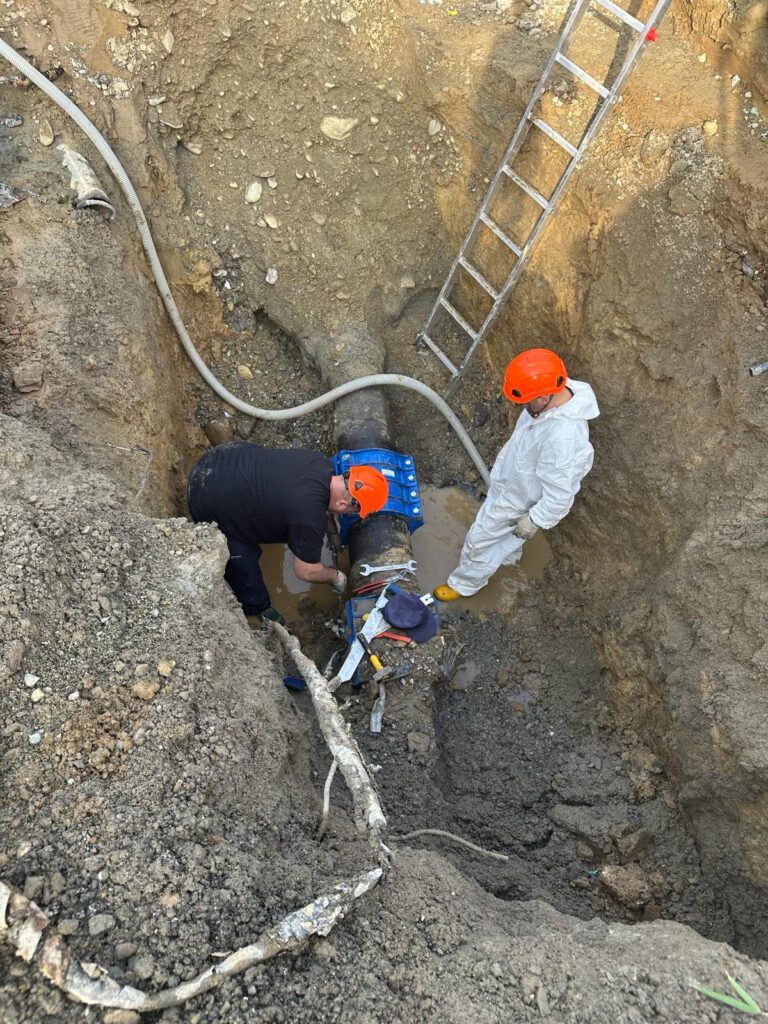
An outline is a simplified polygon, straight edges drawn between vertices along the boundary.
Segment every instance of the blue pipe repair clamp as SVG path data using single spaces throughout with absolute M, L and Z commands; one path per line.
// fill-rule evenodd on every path
M 418 483 L 413 459 L 411 456 L 380 448 L 372 448 L 353 451 L 341 450 L 332 457 L 334 474 L 342 474 L 354 465 L 368 465 L 380 471 L 387 481 L 389 490 L 387 501 L 377 514 L 391 514 L 403 519 L 407 522 L 410 534 L 424 524 Z M 349 530 L 353 523 L 359 520 L 360 516 L 342 514 L 338 517 L 342 543 L 346 544 Z

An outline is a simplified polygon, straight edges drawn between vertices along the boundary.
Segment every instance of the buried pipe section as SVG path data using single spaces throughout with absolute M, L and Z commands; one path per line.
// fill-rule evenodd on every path
M 394 495 L 400 491 L 396 478 L 403 458 L 396 446 L 388 402 L 383 388 L 372 387 L 349 394 L 339 399 L 334 407 L 334 432 L 338 453 L 335 459 L 335 472 L 357 463 L 373 465 L 383 471 L 390 485 L 390 497 L 386 506 L 394 505 Z M 380 573 L 367 577 L 360 576 L 360 569 L 364 564 L 384 566 L 407 562 L 413 558 L 409 534 L 421 521 L 415 470 L 411 464 L 415 497 L 407 519 L 399 512 L 384 510 L 366 520 L 342 518 L 342 534 L 350 553 L 350 580 L 352 591 L 361 584 L 385 579 L 392 574 Z M 385 351 L 383 343 L 368 332 L 349 327 L 333 338 L 317 337 L 302 339 L 302 347 L 331 385 L 336 387 L 355 379 L 384 371 Z

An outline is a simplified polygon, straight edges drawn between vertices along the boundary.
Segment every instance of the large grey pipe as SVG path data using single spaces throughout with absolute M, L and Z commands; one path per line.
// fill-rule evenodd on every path
M 336 443 L 338 451 L 377 448 L 399 451 L 395 439 L 388 402 L 383 388 L 367 388 L 340 398 L 334 409 Z M 368 332 L 348 328 L 332 338 L 317 336 L 304 340 L 304 349 L 332 385 L 341 385 L 348 376 L 358 378 L 366 375 L 374 379 L 383 365 L 386 355 L 383 343 Z M 350 555 L 352 588 L 362 581 L 357 571 L 362 564 L 392 564 L 410 560 L 412 556 L 407 522 L 400 517 L 384 513 L 356 523 L 350 529 L 348 540 Z
M 415 391 L 428 399 L 447 420 L 465 448 L 485 483 L 489 487 L 489 472 L 476 447 L 461 423 L 447 404 L 437 393 L 417 379 L 398 374 L 378 374 L 350 380 L 329 392 L 301 405 L 280 410 L 262 409 L 240 399 L 229 391 L 214 375 L 199 354 L 186 329 L 169 287 L 141 204 L 126 171 L 104 137 L 80 109 L 60 90 L 4 40 L 0 39 L 0 55 L 52 99 L 83 131 L 104 159 L 118 183 L 134 216 L 142 243 L 160 295 L 172 324 L 187 355 L 198 372 L 217 395 L 238 411 L 258 419 L 275 420 L 293 419 L 307 415 L 347 394 L 378 385 L 395 385 Z

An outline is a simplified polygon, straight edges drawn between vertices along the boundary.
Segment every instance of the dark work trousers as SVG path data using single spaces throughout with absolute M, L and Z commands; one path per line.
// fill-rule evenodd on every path
M 264 611 L 271 605 L 271 599 L 263 579 L 259 562 L 262 551 L 259 545 L 249 545 L 227 538 L 230 556 L 225 569 L 225 579 L 241 604 L 246 615 L 255 615 Z
M 225 569 L 225 579 L 241 604 L 245 615 L 253 615 L 261 613 L 270 606 L 271 600 L 263 579 L 259 563 L 262 550 L 259 545 L 249 545 L 226 537 L 230 556 Z M 196 522 L 211 522 L 207 515 L 200 513 L 195 500 L 194 469 L 188 481 L 187 501 L 192 519 Z

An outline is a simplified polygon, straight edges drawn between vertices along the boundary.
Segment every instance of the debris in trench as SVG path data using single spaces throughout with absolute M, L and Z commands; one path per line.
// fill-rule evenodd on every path
M 328 935 L 338 921 L 344 917 L 355 901 L 372 889 L 384 874 L 382 868 L 372 868 L 352 880 L 339 883 L 331 893 L 321 895 L 305 906 L 289 914 L 274 926 L 264 931 L 255 943 L 237 950 L 193 979 L 152 995 L 128 985 L 122 985 L 111 978 L 105 968 L 93 963 L 80 963 L 74 960 L 60 935 L 54 934 L 42 940 L 49 923 L 47 915 L 33 902 L 0 881 L 0 936 L 15 947 L 16 954 L 28 963 L 35 961 L 40 972 L 67 995 L 81 1003 L 148 1013 L 178 1005 L 219 985 L 226 978 L 282 953 L 298 951 L 314 935 Z
M 335 141 L 341 141 L 347 138 L 358 124 L 359 120 L 356 118 L 346 118 L 334 116 L 327 116 L 322 119 L 320 129 L 325 136 Z
M 332 782 L 338 767 L 338 761 L 334 758 L 328 773 L 324 787 L 323 810 L 320 825 L 318 829 L 318 842 L 321 841 L 326 831 L 330 807 L 330 793 Z
M 259 202 L 262 197 L 263 187 L 260 181 L 253 181 L 248 187 L 245 194 L 245 201 L 249 204 L 255 204 Z
M 473 851 L 489 858 L 505 862 L 509 861 L 509 856 L 497 853 L 483 848 L 475 844 L 452 833 L 443 830 L 435 829 L 420 829 L 403 835 L 391 836 L 393 841 L 407 842 L 412 839 L 425 835 L 431 835 L 445 838 L 464 846 Z
M 16 186 L 10 186 L 0 183 L 0 209 L 13 207 L 15 204 L 36 194 L 24 188 Z
M 387 822 L 374 786 L 354 737 L 349 734 L 329 684 L 314 663 L 302 652 L 298 639 L 277 622 L 269 623 L 296 665 L 307 684 L 324 738 L 342 773 L 352 796 L 356 823 L 361 830 L 368 832 L 374 854 L 382 864 L 388 865 L 392 853 L 385 842 Z
M 635 863 L 626 866 L 616 865 L 606 865 L 600 869 L 598 877 L 601 884 L 620 902 L 633 909 L 638 909 L 651 900 L 652 892 L 649 880 L 643 871 Z
M 55 138 L 55 134 L 53 128 L 48 120 L 45 120 L 41 123 L 38 138 L 41 144 L 46 147 L 51 146 Z
M 36 391 L 41 388 L 43 381 L 43 368 L 42 363 L 35 361 L 31 361 L 20 365 L 12 369 L 13 384 L 17 391 L 23 394 Z
M 68 170 L 71 176 L 70 187 L 77 193 L 74 203 L 75 209 L 86 209 L 94 207 L 105 209 L 109 212 L 110 221 L 115 215 L 115 210 L 109 200 L 108 196 L 101 186 L 94 172 L 84 157 L 79 153 L 70 149 L 62 143 L 56 148 L 62 152 L 62 163 Z

